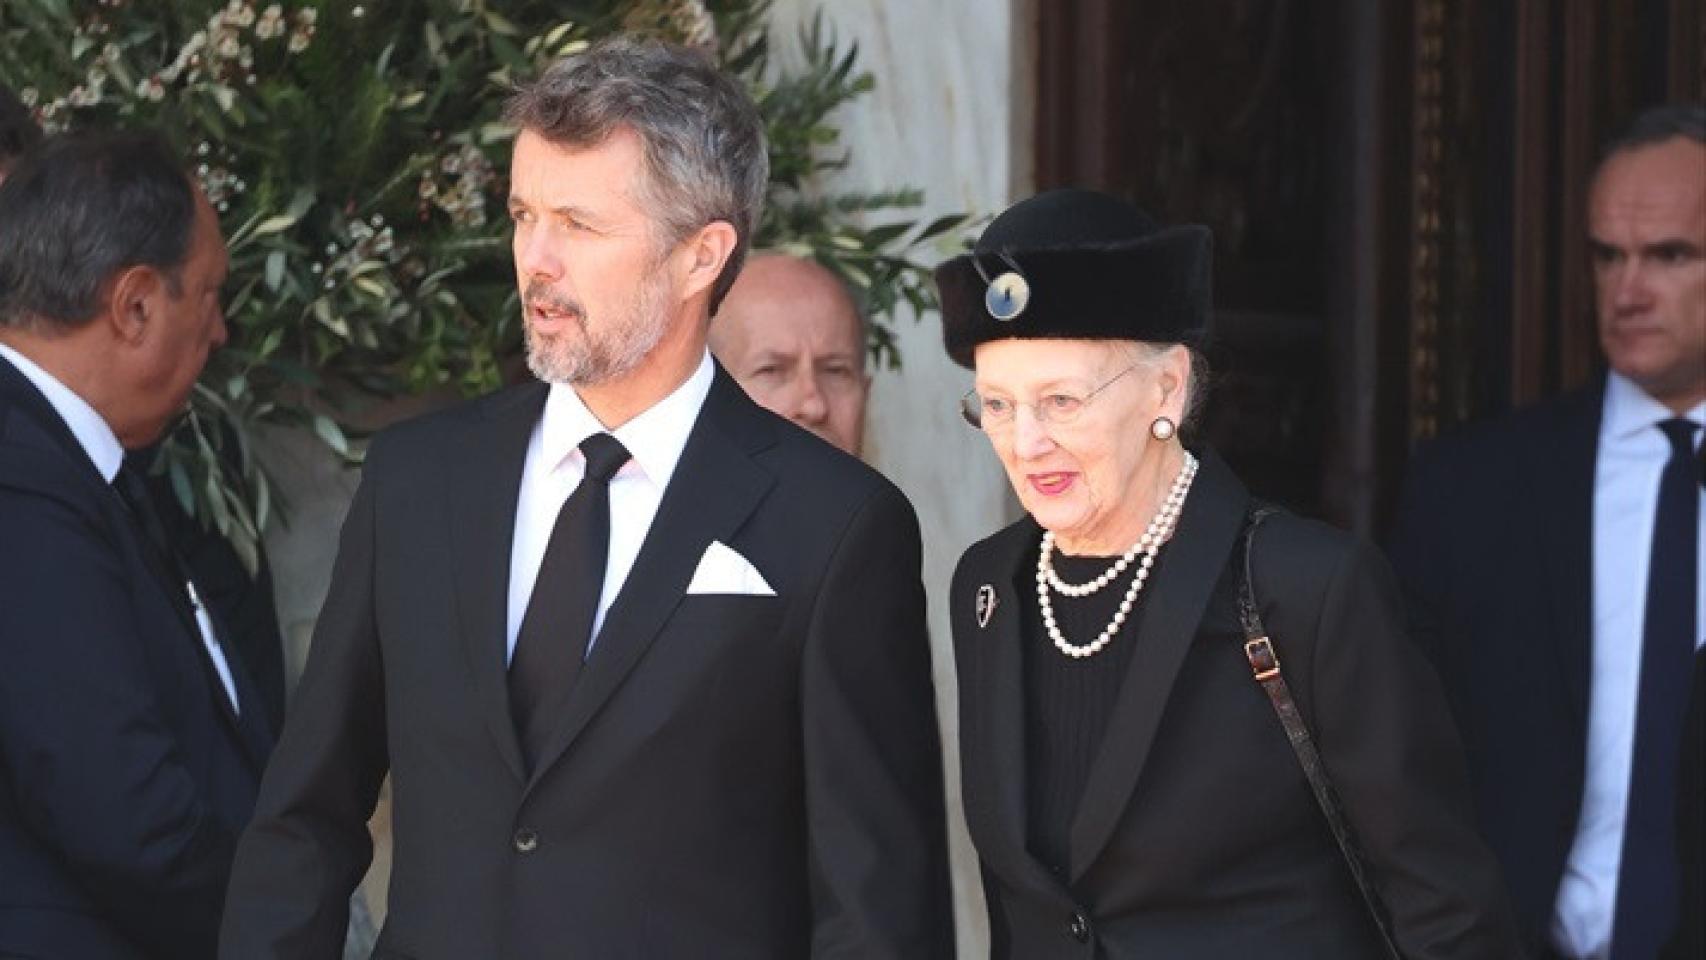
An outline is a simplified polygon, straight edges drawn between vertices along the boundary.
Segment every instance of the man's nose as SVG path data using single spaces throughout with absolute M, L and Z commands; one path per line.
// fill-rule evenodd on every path
M 212 348 L 217 349 L 224 346 L 228 340 L 229 330 L 222 305 L 216 304 L 214 308 L 213 326 L 210 339 Z
M 827 419 L 828 409 L 827 400 L 815 376 L 809 372 L 796 374 L 793 392 L 793 418 L 801 423 L 815 424 L 822 423 Z
M 515 258 L 520 272 L 523 276 L 556 279 L 561 275 L 561 258 L 555 248 L 549 230 L 538 226 L 518 230 L 515 240 Z
M 1612 276 L 1612 305 L 1619 313 L 1642 309 L 1651 305 L 1652 291 L 1650 286 L 1647 267 L 1642 258 L 1633 255 L 1625 259 L 1615 270 Z

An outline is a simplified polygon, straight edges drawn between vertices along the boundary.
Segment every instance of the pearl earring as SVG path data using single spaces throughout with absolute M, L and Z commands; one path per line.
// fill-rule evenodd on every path
M 1153 421 L 1150 428 L 1150 432 L 1153 438 L 1163 442 L 1173 438 L 1176 432 L 1176 425 L 1171 419 L 1165 416 L 1160 416 Z

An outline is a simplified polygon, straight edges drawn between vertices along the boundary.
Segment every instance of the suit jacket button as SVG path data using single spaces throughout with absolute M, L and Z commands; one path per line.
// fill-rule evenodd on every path
M 523 854 L 531 853 L 538 848 L 538 836 L 535 830 L 523 827 L 516 830 L 512 839 L 513 846 L 516 851 Z
M 1081 911 L 1073 914 L 1068 926 L 1068 932 L 1073 938 L 1081 943 L 1088 942 L 1091 935 L 1091 929 L 1089 921 Z

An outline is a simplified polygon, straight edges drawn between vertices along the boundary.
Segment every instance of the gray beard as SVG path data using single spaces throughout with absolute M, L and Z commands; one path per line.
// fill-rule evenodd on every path
M 655 284 L 648 282 L 623 312 L 620 323 L 595 335 L 583 314 L 576 319 L 583 335 L 575 339 L 541 337 L 525 319 L 523 324 L 527 366 L 536 377 L 544 382 L 571 385 L 597 385 L 626 376 L 639 366 L 661 341 L 669 325 L 661 312 L 661 297 Z

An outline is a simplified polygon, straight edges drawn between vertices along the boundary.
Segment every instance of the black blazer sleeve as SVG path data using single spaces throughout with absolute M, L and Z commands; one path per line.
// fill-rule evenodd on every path
M 327 599 L 317 622 L 307 667 L 298 687 L 278 747 L 264 777 L 256 814 L 239 847 L 231 881 L 230 903 L 220 935 L 220 956 L 235 959 L 340 957 L 346 934 L 349 898 L 371 860 L 371 841 L 367 826 L 387 766 L 384 693 L 374 608 L 374 539 L 378 464 L 383 458 L 381 439 L 369 451 L 369 465 L 345 521 Z
M 0 627 L 5 663 L 0 669 L 0 755 L 17 788 L 10 800 L 28 829 L 61 856 L 68 871 L 122 936 L 160 956 L 211 956 L 237 828 L 209 805 L 181 755 L 168 716 L 199 705 L 164 702 L 150 678 L 157 664 L 149 662 L 166 644 L 195 642 L 172 616 L 141 623 L 133 590 L 146 569 L 122 552 L 123 536 L 104 526 L 111 516 L 47 496 L 0 497 L 0 584 Z
M 893 487 L 883 483 L 857 513 L 835 551 L 818 594 L 803 650 L 801 689 L 813 923 L 812 958 L 909 958 L 937 960 L 953 955 L 939 743 L 931 679 L 931 659 L 926 631 L 919 528 L 912 508 Z
M 1522 955 L 1497 865 L 1474 830 L 1462 752 L 1435 674 L 1402 629 L 1400 600 L 1387 562 L 1376 549 L 1358 540 L 1341 558 L 1329 579 L 1320 609 L 1309 679 L 1314 695 L 1314 728 L 1323 758 L 1387 902 L 1401 949 L 1411 960 L 1501 960 Z
M 1449 557 L 1442 539 L 1453 526 L 1441 519 L 1450 516 L 1449 489 L 1437 460 L 1425 451 L 1413 459 L 1400 497 L 1388 544 L 1392 563 L 1401 578 L 1410 637 L 1437 663 L 1439 659 L 1443 628 L 1442 615 L 1449 607 L 1448 585 Z

